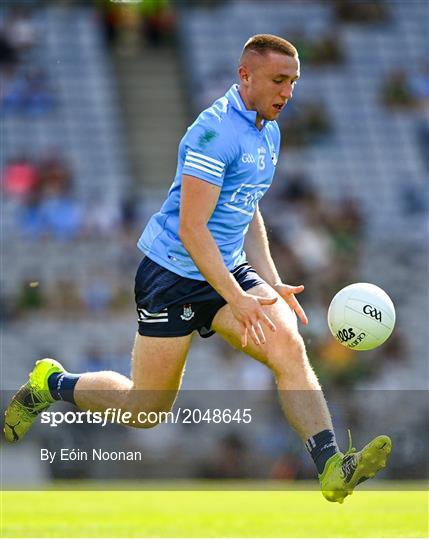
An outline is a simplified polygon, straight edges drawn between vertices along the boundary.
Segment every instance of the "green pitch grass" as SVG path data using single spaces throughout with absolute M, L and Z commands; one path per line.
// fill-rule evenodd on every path
M 329 503 L 309 484 L 299 484 L 300 489 L 276 490 L 235 490 L 240 487 L 246 489 L 250 484 L 235 484 L 227 491 L 204 490 L 212 484 L 193 484 L 197 490 L 165 491 L 154 490 L 133 491 L 133 486 L 120 485 L 124 491 L 10 491 L 2 493 L 2 537 L 428 537 L 428 493 L 421 484 L 377 484 L 384 489 L 378 491 L 357 491 L 341 505 Z M 75 488 L 92 486 L 75 484 Z

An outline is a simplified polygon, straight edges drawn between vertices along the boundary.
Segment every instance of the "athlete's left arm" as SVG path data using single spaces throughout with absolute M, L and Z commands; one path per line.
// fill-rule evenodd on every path
M 258 206 L 249 227 L 246 237 L 246 251 L 249 262 L 266 282 L 273 287 L 295 312 L 300 319 L 304 324 L 308 324 L 307 316 L 295 296 L 304 290 L 304 286 L 291 286 L 283 283 L 278 273 L 270 251 L 268 238 L 263 218 Z

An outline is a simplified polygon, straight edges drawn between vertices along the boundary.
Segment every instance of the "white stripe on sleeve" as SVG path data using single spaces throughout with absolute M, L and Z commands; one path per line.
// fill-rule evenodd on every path
M 187 161 L 185 161 L 184 166 L 185 166 L 203 171 L 217 177 L 222 178 L 222 174 L 213 170 L 207 168 L 198 164 Z
M 213 165 L 204 160 L 191 156 L 188 154 L 186 157 L 186 161 L 189 162 L 193 162 L 198 163 L 212 169 L 221 173 L 223 172 L 223 168 L 220 167 L 216 165 Z
M 219 166 L 223 169 L 226 165 L 222 162 L 213 158 L 204 155 L 200 153 L 190 150 L 187 152 L 187 156 L 191 156 L 199 158 Z

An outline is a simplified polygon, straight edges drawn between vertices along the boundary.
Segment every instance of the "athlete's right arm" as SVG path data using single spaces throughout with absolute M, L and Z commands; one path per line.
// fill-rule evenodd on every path
M 278 298 L 264 298 L 249 294 L 243 291 L 225 265 L 218 247 L 208 227 L 208 222 L 216 206 L 220 192 L 220 187 L 193 176 L 184 174 L 182 180 L 180 211 L 179 237 L 198 268 L 207 281 L 229 304 L 233 314 L 238 321 L 242 329 L 242 346 L 246 347 L 249 334 L 257 346 L 266 341 L 261 322 L 275 332 L 275 325 L 264 312 L 262 306 L 273 304 Z

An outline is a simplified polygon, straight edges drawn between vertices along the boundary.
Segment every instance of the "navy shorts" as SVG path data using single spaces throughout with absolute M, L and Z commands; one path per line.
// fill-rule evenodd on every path
M 167 337 L 175 337 L 188 335 L 197 330 L 202 337 L 208 337 L 216 333 L 210 328 L 217 311 L 227 303 L 208 282 L 181 277 L 157 264 L 146 256 L 139 265 L 135 280 L 135 300 L 137 308 L 139 334 L 144 336 Z M 233 269 L 232 274 L 240 285 L 242 289 L 246 291 L 257 285 L 265 283 L 252 267 L 246 262 Z

